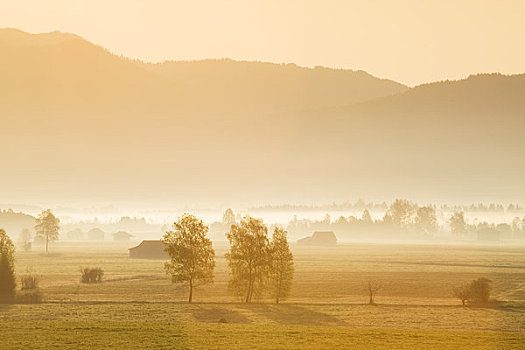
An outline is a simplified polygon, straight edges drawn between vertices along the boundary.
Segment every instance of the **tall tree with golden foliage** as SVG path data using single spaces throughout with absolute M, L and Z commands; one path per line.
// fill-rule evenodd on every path
M 225 256 L 228 262 L 230 269 L 230 274 L 229 289 L 235 295 L 241 298 L 246 303 L 250 303 L 254 296 L 258 297 L 262 295 L 267 278 L 271 260 L 270 246 L 268 236 L 268 229 L 261 219 L 257 219 L 247 216 L 238 224 L 231 225 L 230 232 L 226 234 L 230 244 L 230 250 Z
M 202 220 L 191 214 L 183 214 L 173 225 L 173 229 L 167 232 L 163 237 L 162 241 L 166 246 L 166 250 L 169 255 L 171 260 L 165 264 L 166 272 L 171 275 L 173 283 L 179 283 L 188 284 L 189 292 L 188 302 L 191 303 L 193 299 L 193 290 L 200 285 L 213 282 L 213 272 L 215 265 L 215 252 L 212 246 L 211 240 L 207 237 L 208 227 L 204 224 Z
M 59 235 L 60 224 L 60 220 L 52 213 L 50 209 L 46 209 L 41 212 L 36 219 L 35 232 L 37 237 L 45 238 L 46 250 L 46 254 L 49 250 L 49 243 L 54 241 L 58 239 Z
M 278 303 L 282 300 L 286 300 L 290 293 L 294 271 L 293 255 L 290 249 L 287 237 L 287 232 L 280 228 L 275 228 L 272 236 L 272 240 L 270 244 L 271 260 L 271 265 L 269 271 L 269 290 L 272 297 L 275 298 L 275 302 Z

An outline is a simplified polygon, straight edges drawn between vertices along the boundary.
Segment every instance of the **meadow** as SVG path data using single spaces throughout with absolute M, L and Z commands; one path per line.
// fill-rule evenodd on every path
M 470 245 L 342 244 L 332 248 L 306 249 L 293 246 L 296 270 L 290 299 L 278 305 L 265 298 L 251 304 L 243 304 L 229 294 L 227 288 L 228 270 L 224 257 L 227 247 L 222 243 L 215 244 L 217 262 L 214 285 L 199 287 L 195 292 L 193 304 L 186 304 L 187 291 L 183 286 L 173 285 L 163 269 L 163 261 L 129 259 L 127 249 L 135 244 L 98 243 L 72 244 L 60 242 L 53 246 L 49 254 L 37 251 L 16 253 L 16 268 L 19 276 L 29 272 L 40 277 L 40 286 L 44 296 L 43 304 L 0 306 L 1 349 L 35 348 L 131 348 L 136 347 L 162 349 L 303 348 L 470 348 L 491 349 L 525 348 L 525 255 L 522 247 Z M 500 302 L 491 308 L 462 307 L 451 291 L 454 286 L 479 277 L 487 277 L 493 281 L 493 294 Z M 89 285 L 80 283 L 80 266 L 98 266 L 105 270 L 104 283 Z M 365 285 L 370 280 L 380 280 L 384 286 L 376 298 L 376 306 L 367 305 Z

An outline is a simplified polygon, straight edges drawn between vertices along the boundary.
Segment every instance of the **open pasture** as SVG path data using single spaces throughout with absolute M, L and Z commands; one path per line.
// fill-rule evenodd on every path
M 348 347 L 365 348 L 403 348 L 411 345 L 421 348 L 522 348 L 525 342 L 525 256 L 521 247 L 342 244 L 334 248 L 302 249 L 293 246 L 296 269 L 291 296 L 286 302 L 276 306 L 267 298 L 250 305 L 239 303 L 227 290 L 228 270 L 224 257 L 226 246 L 218 242 L 215 284 L 196 289 L 193 305 L 186 304 L 186 288 L 172 284 L 164 272 L 162 260 L 129 260 L 125 245 L 109 244 L 105 246 L 56 244 L 50 254 L 38 252 L 17 252 L 16 263 L 18 276 L 30 272 L 39 276 L 45 303 L 37 305 L 14 305 L 1 307 L 0 322 L 4 335 L 0 348 L 23 348 L 30 342 L 63 348 L 100 347 L 126 348 L 133 344 L 158 348 L 303 348 L 313 345 L 320 348 Z M 453 286 L 480 277 L 487 277 L 493 281 L 493 295 L 502 303 L 496 308 L 463 308 L 451 292 Z M 105 270 L 104 283 L 88 285 L 79 283 L 81 266 L 99 266 Z M 377 306 L 368 306 L 365 285 L 368 280 L 380 280 L 385 286 L 376 298 Z M 75 342 L 84 338 L 82 346 Z M 228 323 L 217 323 L 221 319 Z

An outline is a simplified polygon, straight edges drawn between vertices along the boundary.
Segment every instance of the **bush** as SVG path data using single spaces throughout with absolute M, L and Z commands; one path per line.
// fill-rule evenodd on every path
M 93 268 L 81 268 L 81 282 L 84 283 L 98 283 L 102 282 L 102 279 L 104 275 L 104 271 L 100 268 L 97 267 Z
M 27 290 L 34 290 L 38 289 L 39 278 L 36 276 L 31 275 L 21 276 L 21 289 L 22 291 Z
M 474 280 L 470 283 L 469 303 L 476 304 L 487 304 L 490 300 L 491 287 L 490 284 L 491 280 L 486 278 L 482 277 Z

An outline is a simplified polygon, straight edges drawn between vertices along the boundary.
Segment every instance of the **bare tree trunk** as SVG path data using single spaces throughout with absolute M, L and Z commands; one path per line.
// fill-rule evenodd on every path
M 369 305 L 373 305 L 374 304 L 373 299 L 373 293 L 370 293 L 369 296 Z
M 249 303 L 250 302 L 250 298 L 252 286 L 252 279 L 250 275 L 250 277 L 248 286 L 247 295 L 246 293 L 245 303 Z
M 280 279 L 277 283 L 276 294 L 276 304 L 279 304 L 280 298 L 281 282 L 281 281 Z
M 254 282 L 253 277 L 250 282 L 250 287 L 249 291 L 248 302 L 251 303 L 253 294 L 254 286 Z
M 190 278 L 189 285 L 189 297 L 188 302 L 191 303 L 192 303 L 193 286 L 192 281 Z
M 48 247 L 49 241 L 49 237 L 46 233 L 46 253 L 48 253 Z

